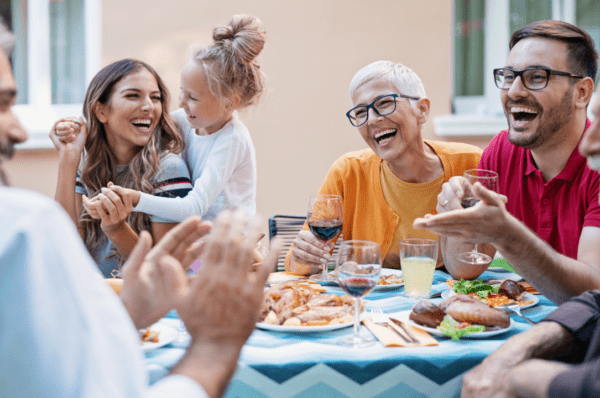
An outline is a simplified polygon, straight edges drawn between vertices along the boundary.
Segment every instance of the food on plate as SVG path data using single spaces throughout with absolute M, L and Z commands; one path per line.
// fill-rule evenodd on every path
M 458 282 L 448 280 L 447 284 L 452 287 L 457 294 L 467 294 L 480 300 L 493 307 L 499 307 L 517 303 L 521 306 L 533 304 L 533 301 L 525 301 L 524 296 L 527 292 L 525 287 L 521 283 L 510 280 L 505 280 L 500 283 L 487 284 L 483 281 L 479 280 L 466 280 L 462 279 Z
M 392 285 L 399 284 L 404 282 L 404 279 L 394 274 L 391 274 L 387 275 L 381 275 L 380 281 L 379 281 L 378 285 Z
M 148 328 L 139 330 L 140 338 L 142 343 L 145 342 L 152 342 L 156 343 L 160 340 L 159 339 L 160 332 L 152 332 L 150 327 Z
M 122 289 L 123 279 L 121 278 L 107 278 L 105 279 L 104 279 L 111 287 L 115 292 L 118 295 L 120 295 Z
M 351 322 L 354 311 L 354 300 L 350 295 L 340 296 L 333 294 L 322 294 L 326 290 L 319 285 L 305 282 L 294 281 L 274 284 L 264 294 L 263 304 L 260 314 L 260 321 L 274 325 L 295 326 L 317 326 L 332 325 Z
M 504 329 L 510 325 L 510 315 L 507 311 L 495 308 L 469 295 L 462 294 L 458 294 L 441 302 L 439 306 L 444 312 L 458 322 L 467 322 L 471 324 L 475 324 L 493 327 L 497 326 Z
M 419 301 L 413 308 L 409 315 L 409 319 L 417 323 L 428 327 L 437 328 L 444 319 L 445 313 L 443 310 L 433 303 L 428 301 Z
M 463 294 L 458 294 L 441 302 L 439 306 L 427 301 L 421 301 L 416 304 L 409 315 L 409 319 L 418 324 L 428 327 L 438 328 L 437 329 L 453 339 L 458 339 L 468 334 L 476 332 L 498 330 L 502 328 L 506 328 L 510 326 L 510 316 L 508 312 L 500 309 L 494 308 L 471 296 Z
M 521 285 L 511 280 L 506 280 L 501 283 L 499 290 L 499 294 L 507 297 L 513 300 L 518 301 L 522 298 L 526 291 Z

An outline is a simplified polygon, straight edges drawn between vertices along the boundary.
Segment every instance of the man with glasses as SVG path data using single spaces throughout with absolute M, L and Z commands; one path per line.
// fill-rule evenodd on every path
M 333 194 L 342 196 L 344 209 L 343 232 L 344 239 L 359 239 L 377 242 L 380 246 L 385 267 L 399 268 L 398 248 L 400 239 L 416 237 L 438 239 L 432 232 L 415 230 L 412 225 L 415 218 L 434 210 L 442 184 L 453 176 L 460 175 L 467 169 L 476 167 L 482 151 L 472 145 L 422 140 L 422 129 L 429 116 L 430 102 L 419 77 L 408 67 L 388 61 L 377 61 L 358 71 L 351 82 L 349 92 L 353 107 L 346 115 L 370 148 L 348 153 L 339 158 L 330 169 L 318 194 Z M 335 242 L 323 243 L 314 236 L 305 224 L 304 230 L 299 233 L 286 259 L 286 269 L 297 273 L 308 274 L 317 272 L 329 259 Z
M 477 247 L 492 257 L 498 251 L 518 273 L 554 302 L 560 303 L 587 290 L 600 288 L 600 206 L 598 202 L 600 179 L 586 164 L 585 158 L 577 152 L 577 146 L 591 123 L 586 117 L 587 107 L 594 90 L 594 84 L 599 58 L 591 37 L 582 29 L 562 21 L 538 21 L 515 32 L 510 39 L 510 51 L 505 67 L 493 71 L 509 127 L 494 138 L 484 152 L 478 168 L 495 171 L 499 176 L 499 192 L 504 199 L 480 186 L 475 189 L 482 201 L 466 211 L 461 207 L 464 179 L 458 176 L 445 184 L 438 198 L 437 215 L 416 220 L 414 226 L 442 234 L 441 245 L 446 267 L 455 278 L 474 278 L 481 274 L 490 264 L 476 265 L 458 261 L 457 254 L 469 250 L 474 243 L 482 243 Z
M 600 292 L 596 290 L 586 292 L 566 302 L 541 322 L 530 329 L 511 338 L 481 363 L 464 376 L 461 398 L 490 397 L 589 397 L 600 396 L 600 321 Z M 589 167 L 598 172 L 600 171 L 600 124 L 593 124 L 582 139 L 579 148 L 581 155 L 586 156 Z M 600 120 L 600 103 L 596 102 L 591 109 L 591 115 L 595 116 L 595 120 Z

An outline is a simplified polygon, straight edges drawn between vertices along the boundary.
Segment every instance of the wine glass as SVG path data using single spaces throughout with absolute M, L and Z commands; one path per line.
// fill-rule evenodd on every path
M 343 222 L 343 207 L 342 198 L 338 195 L 314 195 L 309 198 L 307 213 L 307 223 L 312 233 L 320 240 L 326 243 L 331 240 L 336 238 L 342 230 Z M 310 275 L 310 278 L 319 282 L 329 282 L 337 280 L 328 274 L 328 270 L 327 263 L 325 263 L 321 274 Z
M 478 181 L 482 186 L 491 191 L 497 192 L 498 188 L 498 174 L 493 171 L 478 169 L 472 169 L 464 171 L 463 176 L 467 182 L 463 185 L 464 192 L 461 204 L 465 209 L 473 206 L 481 200 L 473 194 L 473 184 Z M 474 244 L 474 249 L 470 252 L 460 253 L 457 258 L 463 262 L 474 265 L 481 265 L 489 263 L 492 261 L 492 257 L 477 251 L 477 244 Z
M 339 249 L 336 264 L 337 279 L 340 285 L 347 293 L 355 298 L 354 325 L 353 336 L 338 340 L 339 344 L 348 346 L 361 347 L 374 344 L 374 339 L 369 337 L 360 337 L 358 332 L 360 324 L 361 298 L 368 294 L 379 282 L 381 269 L 381 254 L 379 244 L 374 242 L 357 240 L 342 241 L 342 243 Z

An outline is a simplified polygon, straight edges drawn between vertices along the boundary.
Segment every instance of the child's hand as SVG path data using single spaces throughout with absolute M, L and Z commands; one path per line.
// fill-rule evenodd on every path
M 138 204 L 141 196 L 140 192 L 135 190 L 126 188 L 116 185 L 109 181 L 108 187 L 125 201 L 128 201 L 134 208 Z
M 91 199 L 84 198 L 83 201 L 84 206 L 90 215 L 94 218 L 99 218 L 101 221 L 101 227 L 104 232 L 108 234 L 125 221 L 133 209 L 130 195 L 126 195 L 122 197 L 109 188 L 115 185 L 109 182 L 108 188 L 102 188 L 100 193 L 95 197 Z M 127 191 L 137 192 L 132 190 L 127 189 Z

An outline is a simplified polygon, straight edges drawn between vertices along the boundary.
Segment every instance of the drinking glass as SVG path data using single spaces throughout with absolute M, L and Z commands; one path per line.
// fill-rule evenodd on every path
M 424 239 L 412 238 L 400 240 L 399 245 L 399 252 L 404 282 L 405 295 L 410 298 L 421 299 L 429 298 L 433 281 L 433 277 L 437 262 L 438 250 L 438 242 L 430 239 Z
M 368 294 L 379 282 L 381 269 L 381 254 L 379 244 L 374 242 L 357 240 L 343 241 L 339 248 L 336 265 L 337 278 L 341 287 L 350 295 L 355 298 L 354 325 L 353 336 L 341 339 L 337 342 L 342 345 L 360 347 L 374 344 L 374 339 L 369 337 L 360 337 L 358 332 L 360 324 L 361 298 Z
M 337 195 L 314 195 L 309 198 L 307 213 L 307 223 L 312 233 L 320 240 L 326 243 L 338 236 L 342 230 L 343 222 L 343 205 L 341 196 Z M 310 275 L 310 278 L 319 282 L 327 282 L 334 281 L 337 279 L 328 275 L 328 268 L 327 263 L 325 263 L 321 274 Z
M 475 182 L 479 182 L 484 187 L 489 190 L 496 192 L 498 191 L 498 174 L 493 171 L 478 169 L 473 169 L 464 171 L 463 176 L 467 182 L 463 185 L 464 194 L 461 203 L 464 208 L 468 208 L 473 206 L 481 200 L 473 195 L 472 189 Z M 479 253 L 477 250 L 477 244 L 474 244 L 474 249 L 470 252 L 460 253 L 457 258 L 463 262 L 474 265 L 483 265 L 492 261 L 491 257 L 483 253 Z

